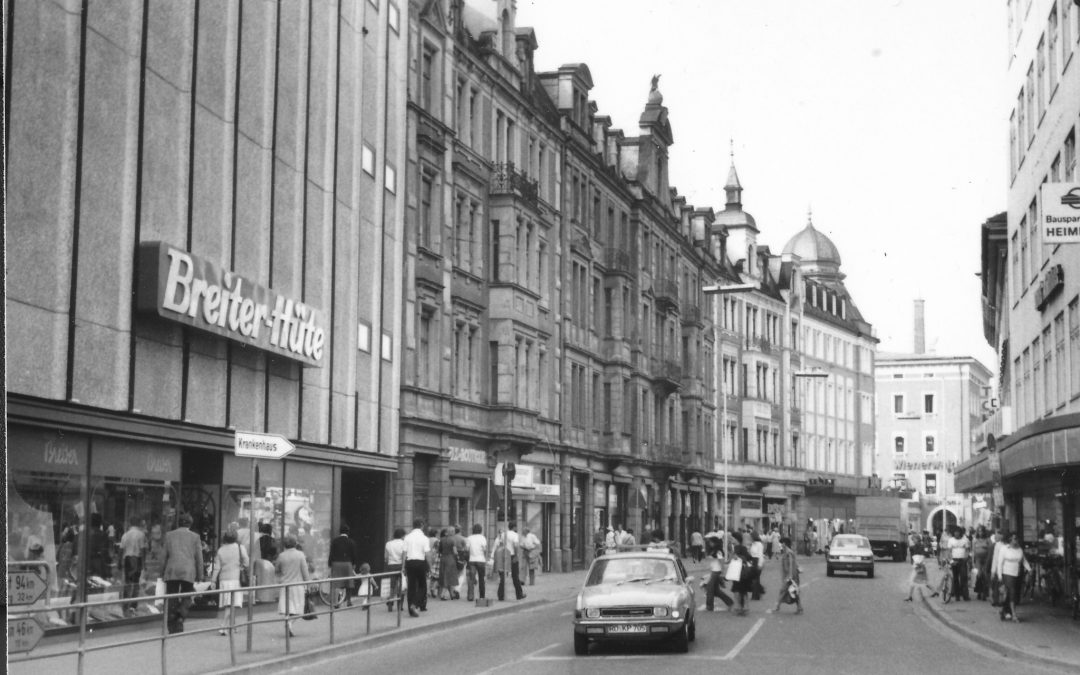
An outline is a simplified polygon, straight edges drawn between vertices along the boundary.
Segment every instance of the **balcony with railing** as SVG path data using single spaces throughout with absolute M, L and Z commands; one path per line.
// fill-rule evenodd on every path
M 631 257 L 628 251 L 620 248 L 609 247 L 604 249 L 604 266 L 609 274 L 616 274 L 631 275 L 633 271 Z
M 499 195 L 509 195 L 518 198 L 536 208 L 538 203 L 538 184 L 536 180 L 531 180 L 523 173 L 517 170 L 513 162 L 495 164 L 489 179 L 489 192 L 492 196 Z
M 659 278 L 654 282 L 653 289 L 654 296 L 658 305 L 675 309 L 679 308 L 679 297 L 678 284 L 674 279 L 666 278 Z
M 657 388 L 665 395 L 672 393 L 682 387 L 683 370 L 680 363 L 676 361 L 668 359 L 659 359 L 653 370 L 653 375 Z

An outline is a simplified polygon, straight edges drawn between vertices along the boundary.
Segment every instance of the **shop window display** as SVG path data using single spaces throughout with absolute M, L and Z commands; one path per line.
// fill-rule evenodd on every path
M 297 539 L 299 548 L 303 551 L 316 578 L 325 578 L 328 574 L 328 549 L 331 538 L 332 488 L 332 470 L 330 466 L 287 460 L 285 470 L 285 488 L 283 494 L 283 534 L 293 534 Z

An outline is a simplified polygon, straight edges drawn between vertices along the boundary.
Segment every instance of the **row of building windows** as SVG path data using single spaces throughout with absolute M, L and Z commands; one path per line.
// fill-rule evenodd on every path
M 1059 312 L 1012 362 L 1015 381 L 1015 411 L 1017 425 L 1022 426 L 1051 413 L 1072 399 L 1080 395 L 1080 298 L 1074 298 L 1068 303 L 1067 316 L 1065 311 Z
M 1016 105 L 1010 117 L 1010 176 L 1014 178 L 1023 162 L 1048 105 L 1055 95 L 1061 75 L 1068 67 L 1075 48 L 1075 43 L 1080 37 L 1080 27 L 1076 24 L 1080 16 L 1080 9 L 1075 8 L 1073 0 L 1055 0 L 1048 17 L 1045 31 L 1039 40 L 1035 58 L 1028 68 L 1024 84 L 1018 93 Z M 1010 33 L 1013 28 L 1013 12 L 1010 12 Z M 1015 46 L 1016 34 L 1010 45 L 1010 51 Z M 1016 27 L 1023 23 L 1017 22 Z
M 1012 253 L 1010 276 L 1012 283 L 1012 296 L 1015 305 L 1029 285 L 1037 280 L 1043 262 L 1049 258 L 1050 249 L 1043 245 L 1038 224 L 1042 219 L 1042 207 L 1040 194 L 1037 190 L 1016 230 L 1012 235 L 1010 248 Z M 1061 151 L 1057 153 L 1050 165 L 1050 170 L 1041 182 L 1072 182 L 1076 176 L 1076 129 L 1072 128 L 1067 135 Z
M 918 410 L 908 408 L 907 397 L 905 394 L 893 394 L 893 412 L 895 416 L 918 414 Z M 935 402 L 935 394 L 932 393 L 922 394 L 921 412 L 927 415 L 932 415 L 936 413 Z
M 893 444 L 894 454 L 905 454 L 908 449 L 905 434 L 898 433 L 893 435 Z M 936 447 L 936 435 L 931 433 L 923 433 L 923 452 L 927 454 L 934 454 L 937 452 Z

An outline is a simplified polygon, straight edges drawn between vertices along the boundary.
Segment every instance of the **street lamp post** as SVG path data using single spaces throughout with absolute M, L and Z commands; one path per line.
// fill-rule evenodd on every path
M 713 317 L 714 333 L 716 337 L 714 348 L 714 374 L 717 379 L 717 394 L 721 399 L 721 418 L 717 427 L 717 446 L 720 452 L 723 465 L 723 507 L 722 511 L 723 525 L 725 532 L 729 531 L 728 461 L 724 446 L 724 438 L 726 430 L 726 381 L 722 366 L 721 346 L 719 337 L 721 326 L 719 315 L 719 302 L 713 301 Z M 718 284 L 705 286 L 701 290 L 707 295 L 718 295 L 749 292 L 760 289 L 758 285 L 754 284 L 741 283 L 722 286 Z

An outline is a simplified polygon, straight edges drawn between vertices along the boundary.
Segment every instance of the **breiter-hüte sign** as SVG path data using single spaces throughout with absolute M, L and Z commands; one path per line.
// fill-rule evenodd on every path
M 1041 186 L 1042 220 L 1040 224 L 1042 240 L 1045 244 L 1080 243 L 1080 183 L 1046 183 Z

